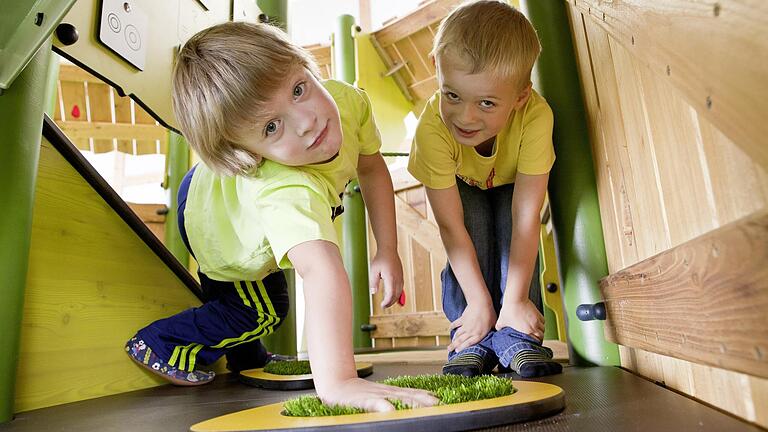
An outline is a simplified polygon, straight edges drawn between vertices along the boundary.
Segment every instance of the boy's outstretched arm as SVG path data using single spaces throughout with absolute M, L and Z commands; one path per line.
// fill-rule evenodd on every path
M 440 231 L 441 238 L 445 248 L 452 269 L 460 285 L 467 303 L 467 307 L 460 318 L 451 323 L 451 329 L 458 328 L 447 350 L 460 351 L 481 341 L 493 327 L 497 319 L 488 289 L 482 276 L 474 246 L 464 224 L 464 216 L 463 209 L 457 186 L 454 185 L 446 189 L 436 189 L 426 188 L 427 196 L 434 212 Z
M 538 249 L 540 226 L 540 212 L 546 191 L 549 174 L 537 175 L 527 175 L 519 172 L 516 176 L 515 187 L 512 202 L 512 233 L 507 278 L 503 302 L 496 328 L 511 327 L 542 341 L 544 333 L 544 318 L 529 298 L 529 289 Z
M 306 309 L 305 318 L 307 323 L 308 349 L 313 372 L 313 378 L 318 395 L 326 404 L 340 404 L 354 406 L 370 411 L 390 411 L 395 408 L 386 399 L 398 399 L 413 407 L 430 406 L 437 403 L 437 399 L 426 391 L 388 386 L 367 381 L 357 377 L 352 348 L 351 291 L 338 248 L 335 244 L 322 240 L 313 240 L 298 245 L 289 250 L 288 256 L 294 267 L 303 280 Z
M 369 215 L 377 246 L 377 251 L 370 264 L 369 279 L 370 290 L 372 294 L 378 289 L 379 280 L 383 281 L 384 289 L 383 301 L 380 305 L 384 308 L 389 307 L 397 301 L 403 289 L 403 274 L 402 265 L 397 250 L 397 234 L 394 204 L 394 193 L 390 173 L 383 158 L 379 152 L 372 155 L 359 155 L 358 162 L 358 178 L 366 207 Z

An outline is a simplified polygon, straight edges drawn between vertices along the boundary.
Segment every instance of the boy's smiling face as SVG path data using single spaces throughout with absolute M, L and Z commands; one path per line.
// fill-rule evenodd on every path
M 246 149 L 267 159 L 289 166 L 300 166 L 323 162 L 333 158 L 341 148 L 342 136 L 338 108 L 330 95 L 310 72 L 303 67 L 292 72 L 265 105 L 268 112 L 262 113 L 254 126 L 253 131 L 244 144 Z
M 441 94 L 439 104 L 441 118 L 455 139 L 460 144 L 472 147 L 489 142 L 499 133 L 506 124 L 512 112 L 525 104 L 530 96 L 530 85 L 521 91 L 517 89 L 511 80 L 500 79 L 488 71 L 472 74 L 462 61 L 449 54 L 444 54 L 436 62 L 438 83 Z

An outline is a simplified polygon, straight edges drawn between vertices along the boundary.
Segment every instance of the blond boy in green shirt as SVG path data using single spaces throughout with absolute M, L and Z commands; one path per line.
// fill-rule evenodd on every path
M 398 399 L 414 406 L 431 406 L 438 401 L 427 391 L 387 386 L 357 378 L 352 349 L 351 292 L 332 222 L 345 185 L 353 178 L 358 177 L 378 246 L 370 267 L 372 291 L 383 281 L 385 307 L 391 306 L 402 292 L 402 268 L 397 254 L 393 194 L 389 172 L 379 152 L 380 140 L 366 94 L 340 81 L 318 81 L 317 67 L 308 52 L 290 42 L 282 31 L 269 25 L 242 23 L 220 24 L 195 34 L 181 49 L 174 73 L 173 108 L 185 137 L 203 161 L 186 175 L 179 192 L 179 224 L 184 241 L 200 265 L 201 286 L 209 298 L 204 305 L 155 322 L 140 330 L 125 346 L 132 360 L 177 385 L 199 385 L 212 381 L 213 373 L 196 370 L 195 365 L 210 363 L 249 344 L 253 344 L 279 326 L 289 307 L 283 270 L 293 267 L 304 280 L 308 349 L 317 394 L 325 403 L 351 405 L 375 412 L 395 409 L 388 400 Z M 257 360 L 247 352 L 242 364 Z
M 531 88 L 531 70 L 541 48 L 535 30 L 520 12 L 503 2 L 479 1 L 459 6 L 441 23 L 435 38 L 433 52 L 439 90 L 428 102 L 418 124 L 409 161 L 409 171 L 424 184 L 438 224 L 449 262 L 442 275 L 444 312 L 451 322 L 451 339 L 448 362 L 443 369 L 443 373 L 469 375 L 488 373 L 499 363 L 527 378 L 560 372 L 562 367 L 552 360 L 552 351 L 541 345 L 545 322 L 539 307 L 532 299 L 541 299 L 536 270 L 540 211 L 546 190 L 549 172 L 555 159 L 552 141 L 553 115 L 545 100 Z

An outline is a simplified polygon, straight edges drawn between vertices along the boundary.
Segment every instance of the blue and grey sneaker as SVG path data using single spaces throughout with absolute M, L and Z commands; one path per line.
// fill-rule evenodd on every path
M 196 386 L 206 384 L 212 381 L 215 377 L 215 373 L 211 371 L 207 372 L 197 371 L 186 371 L 170 366 L 156 355 L 151 348 L 146 345 L 144 341 L 135 336 L 126 343 L 125 349 L 130 358 L 138 364 L 149 371 L 176 385 L 183 386 Z

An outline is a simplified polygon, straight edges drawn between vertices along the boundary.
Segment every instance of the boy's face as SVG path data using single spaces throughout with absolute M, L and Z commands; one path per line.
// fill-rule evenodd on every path
M 441 118 L 457 142 L 465 146 L 475 147 L 496 137 L 506 124 L 512 112 L 525 104 L 530 94 L 530 85 L 520 92 L 510 80 L 499 79 L 488 71 L 472 74 L 463 62 L 445 53 L 436 62 L 438 84 L 441 93 L 439 105 Z
M 323 162 L 333 158 L 339 151 L 342 139 L 338 108 L 330 95 L 311 73 L 303 67 L 291 73 L 286 79 L 284 83 L 266 103 L 267 110 L 254 125 L 253 134 L 247 138 L 244 147 L 248 150 L 270 160 L 289 166 L 300 166 Z

